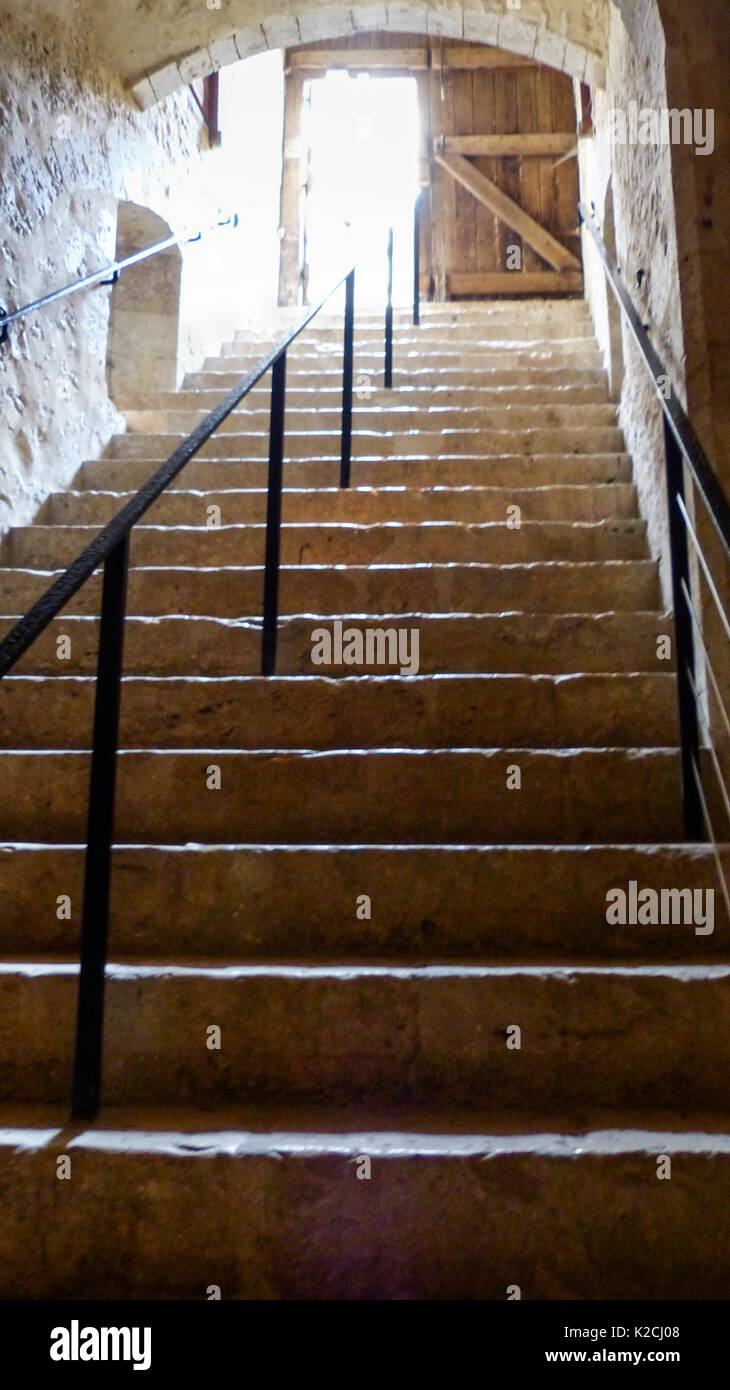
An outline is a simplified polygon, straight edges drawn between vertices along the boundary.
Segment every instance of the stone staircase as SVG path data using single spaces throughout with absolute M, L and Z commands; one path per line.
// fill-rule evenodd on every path
M 683 845 L 674 676 L 657 643 L 671 634 L 620 431 L 583 302 L 424 306 L 420 330 L 396 314 L 394 392 L 381 390 L 381 323 L 357 319 L 352 490 L 338 490 L 341 321 L 319 318 L 289 352 L 278 675 L 259 677 L 269 384 L 259 385 L 133 532 L 125 658 L 102 1111 L 94 1124 L 68 1122 L 85 822 L 100 580 L 90 581 L 0 687 L 0 890 L 0 1293 L 3 1297 L 377 1299 L 716 1298 L 726 1296 L 730 1271 L 730 1137 L 726 1107 L 730 1036 L 730 973 L 718 892 L 715 933 L 700 937 L 691 925 L 608 925 L 609 888 L 714 888 L 711 851 Z M 242 333 L 177 392 L 141 402 L 102 459 L 84 464 L 71 491 L 49 497 L 36 521 L 5 538 L 0 579 L 3 634 L 259 354 L 263 346 Z M 369 666 L 344 661 L 347 629 L 418 633 L 418 674 L 403 675 L 384 637 Z M 313 633 L 342 622 L 331 665 L 313 664 Z M 671 1159 L 671 1179 L 658 1177 L 660 1155 Z

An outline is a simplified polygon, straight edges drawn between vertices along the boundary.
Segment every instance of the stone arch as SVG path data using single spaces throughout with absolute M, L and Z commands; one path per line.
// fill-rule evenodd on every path
M 533 58 L 596 87 L 604 87 L 608 7 L 612 0 L 565 0 L 560 7 L 542 0 L 523 0 L 518 12 L 509 0 L 495 0 L 487 10 L 466 5 L 445 6 L 428 0 L 402 0 L 395 4 L 356 4 L 349 8 L 317 5 L 286 15 L 261 16 L 260 22 L 230 31 L 231 10 L 239 7 L 231 1 L 200 10 L 195 37 L 204 25 L 208 32 L 205 44 L 172 54 L 163 61 L 149 64 L 145 72 L 130 80 L 129 88 L 139 106 L 145 110 L 184 85 L 266 49 L 287 47 L 316 40 L 341 38 L 367 31 L 416 32 L 488 44 Z
M 107 351 L 107 378 L 109 395 L 119 410 L 139 402 L 140 397 L 154 390 L 173 390 L 176 386 L 182 256 L 179 246 L 174 246 L 125 270 L 112 290 Z M 170 225 L 146 207 L 128 201 L 119 201 L 117 210 L 116 259 L 120 260 L 172 235 Z

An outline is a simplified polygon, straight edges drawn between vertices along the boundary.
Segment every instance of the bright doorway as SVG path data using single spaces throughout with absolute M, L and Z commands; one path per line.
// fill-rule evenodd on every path
M 307 302 L 313 302 L 330 287 L 339 269 L 358 260 L 357 289 L 359 304 L 381 306 L 385 298 L 387 233 L 392 226 L 394 234 L 393 301 L 405 305 L 412 294 L 413 266 L 413 207 L 418 188 L 418 115 L 416 79 L 409 77 L 377 77 L 335 69 L 305 84 L 302 133 L 306 167 L 303 250 L 303 280 Z

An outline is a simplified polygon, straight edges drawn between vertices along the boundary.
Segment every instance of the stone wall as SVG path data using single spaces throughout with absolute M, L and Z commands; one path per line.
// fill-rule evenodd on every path
M 606 92 L 594 93 L 595 137 L 582 143 L 581 160 L 583 200 L 593 203 L 602 232 L 617 260 L 625 284 L 651 334 L 677 392 L 686 404 L 684 341 L 671 148 L 660 145 L 610 143 L 611 112 L 617 109 L 628 112 L 633 101 L 641 108 L 665 109 L 667 105 L 664 38 L 657 8 L 653 1 L 644 5 L 643 23 L 629 33 L 616 7 L 612 7 Z M 652 552 L 660 561 L 665 602 L 671 606 L 665 491 L 662 411 L 650 378 L 622 317 L 620 326 L 624 370 L 620 393 L 620 419 L 634 463 L 642 513 L 647 521 Z M 603 271 L 589 235 L 584 232 L 587 292 L 607 368 L 615 355 L 617 326 L 613 297 L 607 293 Z
M 730 215 L 726 120 L 717 61 L 707 61 L 708 32 L 717 53 L 729 51 L 730 11 L 723 9 L 712 32 L 671 0 L 621 0 L 612 7 L 607 62 L 607 90 L 593 94 L 597 136 L 580 143 L 583 198 L 594 205 L 608 245 L 615 231 L 615 253 L 627 287 L 711 458 L 727 485 L 730 480 L 730 432 L 726 407 L 730 350 L 730 279 L 719 246 Z M 647 519 L 653 554 L 660 559 L 665 599 L 670 602 L 662 420 L 653 389 L 628 330 L 622 329 L 625 370 L 620 395 L 621 422 L 635 463 L 642 510 Z M 698 155 L 692 145 L 610 144 L 609 125 L 612 110 L 628 111 L 632 101 L 640 108 L 713 109 L 715 121 L 714 154 Z M 603 274 L 589 237 L 584 234 L 587 294 L 606 362 L 615 375 L 616 328 L 612 297 L 607 300 Z
M 177 235 L 196 232 L 230 209 L 227 200 L 241 191 L 242 147 L 210 151 L 200 114 L 188 89 L 181 89 L 148 112 L 141 113 L 100 59 L 78 4 L 76 24 L 44 13 L 41 26 L 31 4 L 24 25 L 0 18 L 0 304 L 12 308 L 104 265 L 115 257 L 118 201 L 148 209 Z M 48 491 L 67 486 L 83 458 L 97 456 L 113 432 L 124 427 L 107 393 L 107 340 L 112 289 L 95 288 L 67 298 L 12 327 L 9 342 L 0 351 L 0 530 L 30 519 Z M 250 209 L 239 205 L 240 232 L 215 231 L 214 254 L 203 257 L 196 246 L 183 248 L 178 357 L 173 374 L 195 366 L 246 318 L 251 300 L 261 308 L 261 284 L 269 282 L 247 252 Z M 231 280 L 225 237 L 236 238 L 237 279 Z

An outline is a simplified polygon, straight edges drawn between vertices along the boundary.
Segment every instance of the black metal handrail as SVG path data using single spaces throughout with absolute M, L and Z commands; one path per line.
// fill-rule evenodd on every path
M 424 190 L 420 187 L 414 200 L 413 221 L 413 325 L 418 326 L 420 322 L 420 224 L 421 202 Z
M 393 306 L 392 302 L 394 235 L 392 227 L 388 230 L 387 241 L 387 280 L 385 318 L 384 371 L 384 389 L 392 389 L 393 357 Z
M 726 631 L 730 630 L 687 508 L 685 496 L 685 467 L 718 537 L 726 560 L 730 562 L 730 502 L 679 398 L 615 264 L 604 243 L 593 214 L 583 205 L 579 205 L 580 219 L 596 245 L 609 284 L 629 326 L 650 375 L 663 410 L 670 551 L 674 613 L 685 832 L 689 840 L 712 840 L 727 903 L 728 893 L 704 790 L 699 747 L 700 711 L 695 666 L 695 639 L 706 652 L 703 631 L 691 596 L 690 543 L 710 584 L 710 591 L 720 610 Z M 718 761 L 711 746 L 712 763 L 720 778 L 723 800 L 730 805 Z M 718 685 L 717 694 L 722 714 L 727 716 Z
M 0 345 L 7 340 L 10 325 L 24 317 L 61 299 L 97 284 L 114 284 L 124 270 L 172 247 L 191 244 L 201 240 L 205 232 L 228 226 L 238 227 L 238 213 L 234 214 L 191 236 L 170 237 L 146 247 L 126 258 L 112 262 L 99 270 L 76 280 L 12 311 L 7 311 L 0 307 Z
M 74 1118 L 92 1119 L 100 1104 L 105 972 L 106 968 L 123 647 L 130 534 L 134 526 L 254 386 L 272 369 L 272 379 L 262 635 L 262 675 L 275 671 L 277 625 L 286 368 L 286 351 L 341 286 L 345 285 L 340 486 L 349 487 L 351 463 L 355 269 L 353 265 L 237 383 L 32 606 L 0 643 L 0 679 L 5 676 L 100 565 L 103 573 L 86 845 L 72 1111 Z M 59 292 L 25 308 L 36 308 L 59 297 Z M 172 243 L 166 242 L 137 255 L 137 260 Z

